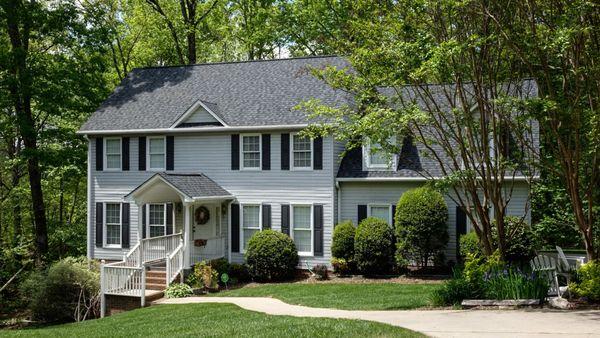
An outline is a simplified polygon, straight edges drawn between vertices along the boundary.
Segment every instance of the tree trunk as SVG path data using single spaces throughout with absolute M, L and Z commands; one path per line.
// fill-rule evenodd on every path
M 196 35 L 195 31 L 192 31 L 187 34 L 188 57 L 188 64 L 191 65 L 196 64 L 197 60 L 196 49 Z
M 17 0 L 11 0 L 2 5 L 6 15 L 7 31 L 10 39 L 12 60 L 9 71 L 12 78 L 9 82 L 10 94 L 17 120 L 18 129 L 27 155 L 27 168 L 29 179 L 35 228 L 36 264 L 40 266 L 48 249 L 47 226 L 41 179 L 41 169 L 39 163 L 37 141 L 37 130 L 31 107 L 31 94 L 32 76 L 27 64 L 31 20 L 27 4 Z

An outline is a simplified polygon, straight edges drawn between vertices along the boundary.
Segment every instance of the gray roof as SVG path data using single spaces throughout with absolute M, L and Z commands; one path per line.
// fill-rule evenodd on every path
M 335 90 L 309 73 L 310 67 L 321 68 L 329 65 L 341 69 L 350 65 L 343 57 L 326 56 L 225 63 L 214 63 L 172 67 L 140 68 L 132 71 L 81 128 L 81 132 L 92 131 L 158 129 L 168 128 L 199 100 L 209 104 L 211 110 L 216 114 L 229 126 L 291 125 L 308 123 L 306 113 L 295 109 L 298 104 L 309 99 L 318 99 L 327 105 L 339 106 L 351 103 L 350 94 L 340 90 Z
M 227 191 L 211 179 L 203 174 L 177 174 L 161 172 L 159 175 L 169 183 L 182 192 L 190 197 L 204 197 L 227 196 L 233 196 Z
M 173 173 L 159 172 L 154 175 L 134 189 L 127 196 L 131 195 L 138 189 L 157 176 L 159 176 L 182 193 L 191 198 L 216 197 L 232 196 L 230 193 L 204 174 L 198 173 Z

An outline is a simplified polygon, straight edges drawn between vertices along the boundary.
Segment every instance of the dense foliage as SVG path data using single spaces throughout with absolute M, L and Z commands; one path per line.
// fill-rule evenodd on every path
M 394 250 L 393 231 L 388 223 L 378 218 L 370 217 L 361 221 L 356 231 L 355 242 L 355 259 L 359 272 L 368 275 L 385 274 L 390 272 L 393 264 L 393 254 Z
M 293 278 L 299 259 L 296 247 L 292 239 L 283 233 L 271 230 L 264 230 L 254 234 L 249 241 L 245 256 L 249 271 L 254 280 L 261 281 L 278 281 Z
M 507 234 L 507 243 L 505 256 L 505 260 L 509 262 L 526 263 L 536 255 L 536 252 L 539 248 L 539 241 L 536 235 L 528 224 L 522 218 L 511 216 L 505 217 L 505 223 Z M 494 233 L 496 238 L 498 234 Z
M 428 187 L 421 187 L 404 192 L 398 202 L 395 217 L 395 231 L 397 243 L 397 261 L 401 266 L 407 262 L 415 262 L 417 266 L 427 267 L 431 259 L 439 255 L 444 250 L 449 239 L 447 227 L 448 210 L 442 194 Z
M 596 261 L 592 261 L 581 266 L 577 272 L 577 280 L 569 285 L 569 290 L 573 292 L 573 294 L 579 297 L 584 297 L 593 302 L 600 302 L 600 262 Z
M 459 251 L 462 260 L 465 260 L 468 255 L 471 255 L 476 257 L 480 257 L 483 253 L 477 234 L 472 231 L 459 237 Z
M 351 221 L 346 221 L 336 225 L 333 232 L 332 245 L 331 249 L 332 251 L 332 256 L 335 258 L 340 258 L 349 261 L 353 260 L 354 256 L 354 243 L 356 228 Z
M 32 271 L 20 286 L 20 291 L 26 301 L 27 307 L 31 312 L 34 319 L 49 322 L 60 322 L 77 321 L 99 317 L 99 292 L 100 288 L 99 277 L 99 269 L 96 263 L 90 262 L 84 257 L 67 257 L 51 265 L 47 270 Z

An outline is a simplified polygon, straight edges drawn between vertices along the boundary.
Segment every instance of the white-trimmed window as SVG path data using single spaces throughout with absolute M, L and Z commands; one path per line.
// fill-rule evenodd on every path
M 243 252 L 247 249 L 248 242 L 253 235 L 261 230 L 261 209 L 260 205 L 242 205 L 242 228 L 241 235 Z
M 313 228 L 312 205 L 292 205 L 291 210 L 291 234 L 297 248 L 299 255 L 306 255 L 313 256 Z
M 151 170 L 164 170 L 166 166 L 166 141 L 165 137 L 161 136 L 162 137 L 148 137 L 148 168 Z
M 105 138 L 104 142 L 105 154 L 104 165 L 106 170 L 120 170 L 122 161 L 121 146 L 121 138 L 115 137 L 117 138 Z
M 149 204 L 147 210 L 147 217 L 146 215 L 148 221 L 147 228 L 148 237 L 153 237 L 164 236 L 166 233 L 166 204 Z
M 297 134 L 292 134 L 291 140 L 292 158 L 292 169 L 312 169 L 312 140 L 307 137 L 303 137 Z
M 374 217 L 379 218 L 385 221 L 390 225 L 392 224 L 393 215 L 392 214 L 392 208 L 390 204 L 369 204 L 368 207 L 368 216 L 370 217 Z
M 104 203 L 104 247 L 109 247 L 121 248 L 121 228 L 122 224 L 121 209 L 121 203 Z
M 260 134 L 253 134 L 249 135 L 241 135 L 241 152 L 240 156 L 241 156 L 242 169 L 260 170 L 261 164 L 261 138 Z
M 367 142 L 363 149 L 364 149 L 363 156 L 365 160 L 365 164 L 367 169 L 372 170 L 392 170 L 396 165 L 396 155 L 390 155 L 385 152 L 382 148 L 380 144 L 376 143 Z

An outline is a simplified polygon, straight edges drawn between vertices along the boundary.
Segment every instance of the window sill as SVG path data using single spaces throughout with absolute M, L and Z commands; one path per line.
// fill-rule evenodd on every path
M 301 257 L 312 257 L 315 255 L 311 252 L 298 252 L 298 256 Z
M 122 249 L 122 246 L 120 245 L 110 244 L 112 245 L 105 245 L 101 248 L 108 249 Z

